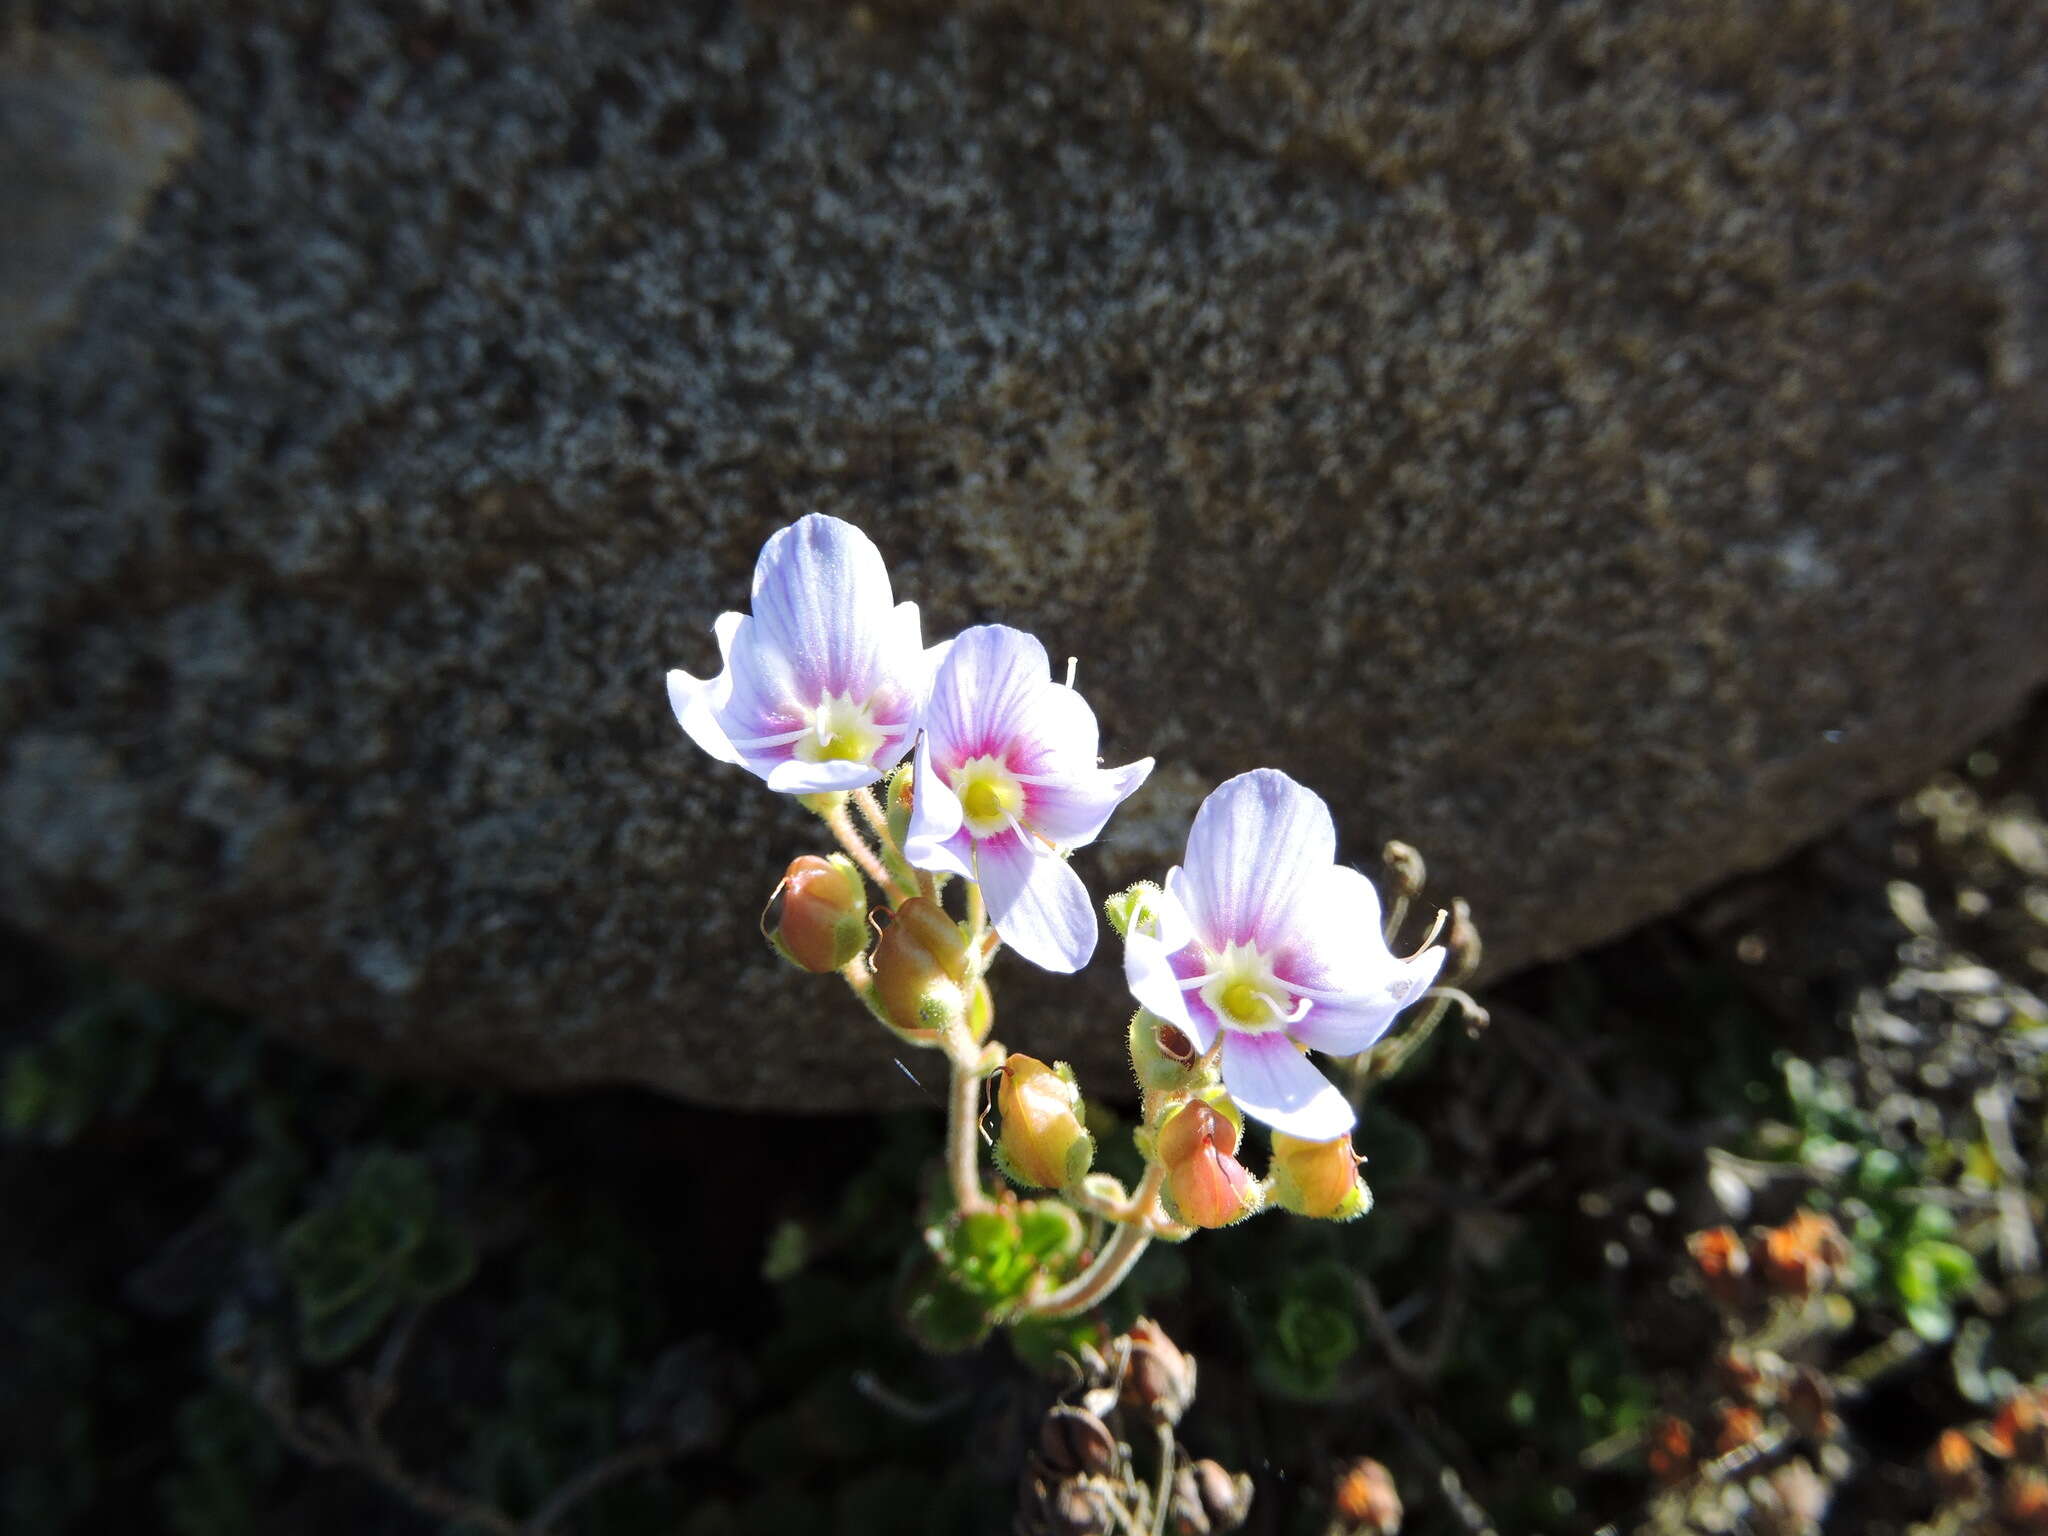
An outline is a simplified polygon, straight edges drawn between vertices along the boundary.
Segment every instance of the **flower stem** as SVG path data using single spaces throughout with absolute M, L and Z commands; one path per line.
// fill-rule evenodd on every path
M 960 1212 L 977 1212 L 990 1208 L 981 1184 L 977 1138 L 983 1077 L 976 1069 L 972 1046 L 964 1053 L 947 1048 L 951 1075 L 947 1131 L 947 1168 L 955 1206 Z
M 1025 1315 L 1057 1320 L 1078 1315 L 1108 1297 L 1125 1278 L 1153 1239 L 1148 1222 L 1166 1173 L 1162 1164 L 1150 1165 L 1130 1205 L 1143 1214 L 1141 1219 L 1120 1227 L 1087 1270 L 1068 1284 L 1026 1306 Z
M 890 829 L 886 812 L 870 786 L 852 792 L 851 799 L 872 831 L 881 850 L 883 859 L 901 889 L 923 888 L 919 873 L 912 868 Z
M 892 905 L 910 894 L 898 885 L 853 824 L 845 798 L 839 796 L 818 812 L 845 851 L 884 894 L 890 898 Z

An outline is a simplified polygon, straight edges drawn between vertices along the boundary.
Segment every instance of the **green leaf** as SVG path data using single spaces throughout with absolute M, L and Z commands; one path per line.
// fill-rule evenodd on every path
M 923 1347 L 935 1353 L 958 1353 L 974 1348 L 986 1339 L 994 1324 L 989 1310 L 975 1297 L 942 1275 L 930 1275 L 913 1289 L 903 1313 L 907 1329 Z

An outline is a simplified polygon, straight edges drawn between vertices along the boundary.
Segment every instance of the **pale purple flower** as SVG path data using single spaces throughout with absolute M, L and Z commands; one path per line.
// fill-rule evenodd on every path
M 1300 1046 L 1348 1057 L 1375 1043 L 1401 1009 L 1424 993 L 1445 959 L 1440 945 L 1403 960 L 1394 956 L 1383 939 L 1380 901 L 1371 883 L 1355 870 L 1334 863 L 1335 837 L 1330 812 L 1320 798 L 1277 769 L 1259 769 L 1228 780 L 1209 795 L 1193 820 L 1183 865 L 1172 870 L 1147 919 L 1130 925 L 1125 972 L 1132 992 L 1147 1010 L 1181 1028 L 1205 1054 L 1220 1036 L 1223 1085 L 1246 1114 L 1301 1140 L 1329 1140 L 1348 1133 L 1356 1120 L 1348 1100 L 1305 1058 Z
M 1035 637 L 1002 625 L 967 629 L 946 646 L 936 668 L 915 762 L 913 807 L 904 852 L 915 866 L 979 881 L 994 928 L 1024 958 L 1050 971 L 1071 972 L 1086 964 L 1097 942 L 1094 903 L 1063 855 L 1094 840 L 1117 805 L 1139 787 L 1153 766 L 1150 757 L 1114 770 L 1099 767 L 1097 721 L 1077 691 L 1051 679 L 1047 654 Z
M 758 557 L 753 580 L 751 617 L 727 611 L 713 625 L 725 669 L 708 681 L 675 669 L 666 674 L 670 703 L 683 730 L 712 757 L 744 767 L 779 792 L 801 794 L 848 790 L 874 783 L 911 748 L 927 674 L 917 606 L 909 601 L 893 607 L 890 581 L 879 551 L 862 531 L 836 518 L 813 513 L 771 535 Z

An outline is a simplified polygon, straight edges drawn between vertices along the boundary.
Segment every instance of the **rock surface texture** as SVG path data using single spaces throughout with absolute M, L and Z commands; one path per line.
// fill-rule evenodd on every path
M 1398 834 L 1475 905 L 1497 969 L 1584 946 L 1768 859 L 1957 751 L 2048 671 L 2048 6 L 1409 0 L 919 5 L 333 4 L 38 6 L 48 31 L 191 104 L 198 139 L 116 261 L 0 383 L 0 907 L 11 921 L 370 1063 L 546 1085 L 622 1079 L 730 1104 L 853 1105 L 914 1092 L 837 986 L 784 973 L 754 929 L 785 860 L 820 843 L 796 809 L 688 747 L 663 702 L 664 668 L 715 669 L 710 620 L 743 600 L 759 541 L 804 510 L 832 511 L 870 529 L 934 632 L 998 618 L 1077 656 L 1113 761 L 1157 753 L 1156 781 L 1077 865 L 1098 892 L 1170 863 L 1207 786 L 1264 762 L 1323 791 L 1354 862 Z M 1080 984 L 1000 968 L 1003 1037 L 1113 1081 L 1125 1010 L 1110 940 Z

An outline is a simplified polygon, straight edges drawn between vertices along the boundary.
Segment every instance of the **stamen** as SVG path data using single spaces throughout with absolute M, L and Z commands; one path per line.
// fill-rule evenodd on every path
M 767 748 L 786 745 L 800 740 L 812 731 L 810 726 L 803 726 L 792 731 L 756 738 L 728 738 L 736 749 L 743 750 Z

